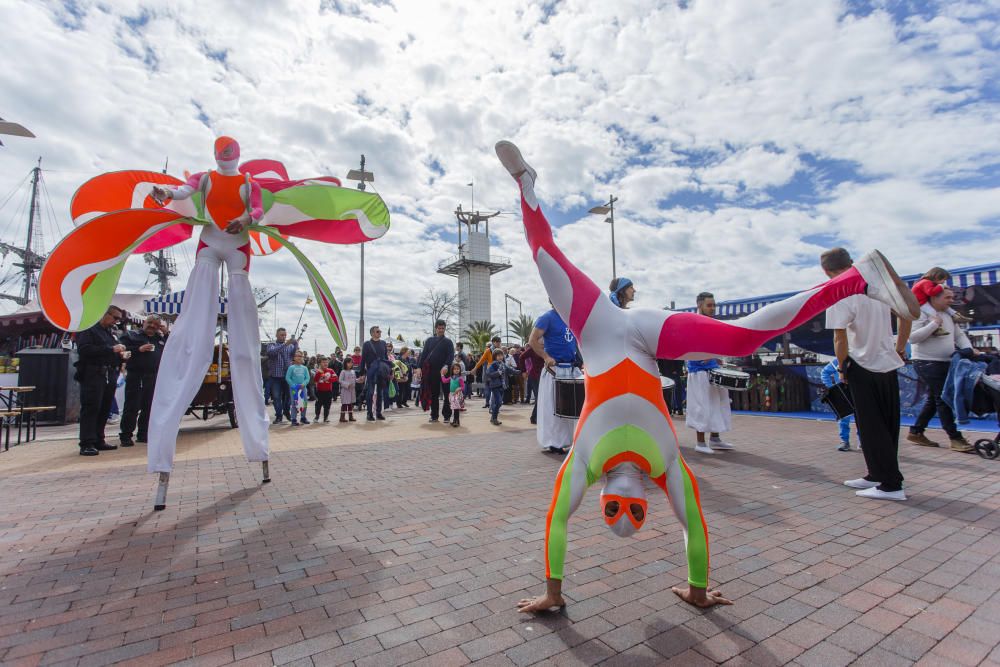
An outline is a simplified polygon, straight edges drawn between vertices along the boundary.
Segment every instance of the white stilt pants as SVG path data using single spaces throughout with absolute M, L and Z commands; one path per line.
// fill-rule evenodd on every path
M 238 248 L 223 249 L 203 245 L 200 249 L 185 292 L 182 312 L 172 330 L 161 359 L 150 417 L 148 451 L 148 472 L 172 472 L 180 421 L 201 385 L 212 361 L 219 301 L 220 265 L 225 262 L 229 277 L 228 307 L 230 372 L 241 439 L 247 459 L 254 462 L 268 460 L 268 421 L 263 398 L 260 359 L 260 341 L 257 309 L 248 278 L 248 255 Z

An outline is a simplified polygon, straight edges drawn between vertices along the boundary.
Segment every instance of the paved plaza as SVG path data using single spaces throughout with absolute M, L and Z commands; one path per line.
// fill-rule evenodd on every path
M 734 417 L 736 451 L 706 457 L 692 453 L 693 434 L 677 424 L 686 457 L 699 482 L 712 553 L 711 581 L 736 604 L 703 611 L 684 605 L 669 590 L 687 578 L 682 535 L 663 494 L 651 492 L 647 525 L 634 539 L 616 539 L 601 521 L 595 487 L 570 523 L 565 612 L 530 618 L 514 610 L 517 599 L 543 591 L 543 525 L 560 457 L 538 452 L 526 409 L 504 409 L 502 428 L 491 427 L 475 401 L 460 429 L 430 424 L 415 410 L 390 413 L 388 423 L 272 428 L 272 484 L 260 485 L 260 466 L 243 460 L 238 435 L 214 419 L 212 428 L 183 432 L 166 511 L 152 512 L 155 477 L 145 472 L 145 447 L 80 458 L 72 439 L 38 441 L 0 454 L 0 661 L 5 665 L 195 664 L 200 665 L 527 665 L 531 664 L 726 665 L 1000 665 L 1000 462 L 903 444 L 900 458 L 909 502 L 862 501 L 840 483 L 864 473 L 860 452 L 838 453 L 835 424 L 754 416 Z

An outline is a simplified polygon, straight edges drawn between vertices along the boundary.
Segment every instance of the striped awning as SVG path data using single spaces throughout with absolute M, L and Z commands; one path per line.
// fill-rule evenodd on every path
M 949 270 L 951 277 L 947 282 L 949 286 L 961 289 L 976 285 L 990 286 L 1000 283 L 1000 264 L 992 264 Z M 716 315 L 721 318 L 737 317 L 749 314 L 769 304 L 783 300 L 793 296 L 796 292 L 782 293 L 749 298 L 717 302 Z M 922 275 L 916 274 L 902 277 L 911 287 Z M 679 312 L 696 312 L 696 307 L 678 309 Z
M 185 292 L 181 290 L 144 301 L 145 311 L 149 314 L 179 314 L 182 310 Z M 227 300 L 219 298 L 219 314 L 226 314 Z

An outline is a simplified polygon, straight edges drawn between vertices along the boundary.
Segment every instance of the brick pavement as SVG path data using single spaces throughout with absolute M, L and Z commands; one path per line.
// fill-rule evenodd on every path
M 744 416 L 734 418 L 737 451 L 706 458 L 690 452 L 691 434 L 680 429 L 688 460 L 700 483 L 712 549 L 712 580 L 737 604 L 704 612 L 681 604 L 669 590 L 686 577 L 682 536 L 663 496 L 650 493 L 650 519 L 635 539 L 619 540 L 602 525 L 595 488 L 571 523 L 564 613 L 529 618 L 514 611 L 515 600 L 541 591 L 543 522 L 559 458 L 537 452 L 524 409 L 507 410 L 501 431 L 491 427 L 476 403 L 460 429 L 428 425 L 414 412 L 391 416 L 388 424 L 273 429 L 272 485 L 259 486 L 259 468 L 242 460 L 237 433 L 222 428 L 183 434 L 166 512 L 150 512 L 155 478 L 145 472 L 142 447 L 82 459 L 70 440 L 37 442 L 0 455 L 0 661 L 6 665 L 192 664 L 301 665 L 523 665 L 616 664 L 1000 665 L 1000 462 L 904 445 L 901 457 L 909 503 L 859 500 L 839 482 L 862 473 L 861 454 L 835 452 L 834 424 Z

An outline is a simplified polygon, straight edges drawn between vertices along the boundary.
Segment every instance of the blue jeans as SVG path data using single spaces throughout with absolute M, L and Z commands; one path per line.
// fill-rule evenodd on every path
M 498 387 L 490 390 L 488 390 L 488 398 L 490 409 L 491 419 L 497 419 L 503 400 L 504 391 L 502 387 Z
M 290 391 L 287 383 L 283 377 L 269 377 L 268 382 L 272 403 L 274 407 L 276 419 L 286 418 L 291 419 L 290 408 Z
M 850 430 L 851 416 L 843 418 L 839 420 L 839 426 L 840 440 L 843 442 L 849 442 Z
M 383 408 L 383 397 L 387 395 L 387 385 L 384 380 L 379 381 L 370 376 L 365 383 L 365 398 L 367 405 L 367 417 L 372 417 L 374 408 L 376 416 L 381 416 Z

